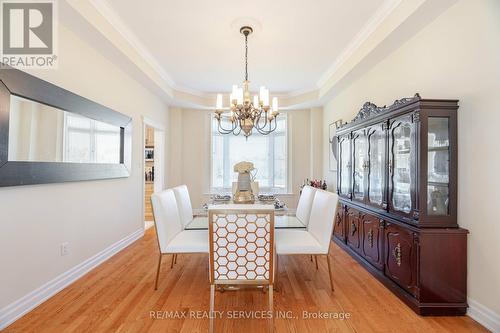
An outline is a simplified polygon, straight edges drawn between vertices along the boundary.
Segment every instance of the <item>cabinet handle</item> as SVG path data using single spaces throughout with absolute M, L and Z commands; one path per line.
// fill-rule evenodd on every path
M 373 231 L 371 228 L 368 232 L 368 240 L 369 246 L 373 248 Z
M 356 230 L 356 226 L 352 221 L 351 223 L 351 235 L 352 237 L 355 233 L 357 229 Z
M 399 242 L 396 247 L 395 246 L 392 252 L 393 257 L 398 266 L 401 266 L 401 255 L 402 257 L 401 245 Z
M 389 174 L 392 174 L 393 170 L 393 161 L 391 160 L 389 160 L 389 166 L 388 164 L 389 170 Z

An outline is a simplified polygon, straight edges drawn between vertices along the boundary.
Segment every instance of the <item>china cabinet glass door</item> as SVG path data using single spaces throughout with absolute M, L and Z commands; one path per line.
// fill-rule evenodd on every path
M 365 130 L 360 130 L 353 133 L 353 193 L 353 199 L 364 202 L 365 192 L 365 177 L 367 158 L 367 154 L 368 148 L 367 139 L 365 134 Z
M 414 181 L 414 156 L 416 149 L 413 139 L 413 124 L 411 120 L 411 116 L 406 116 L 394 121 L 391 126 L 390 133 L 390 156 L 389 163 L 390 185 L 390 208 L 394 211 L 403 213 L 403 215 L 410 215 L 414 205 L 414 196 L 412 192 L 415 187 Z
M 449 161 L 450 157 L 449 132 L 449 119 L 446 117 L 428 117 L 428 154 L 427 197 L 427 215 L 449 215 Z
M 368 195 L 367 200 L 369 204 L 385 208 L 386 201 L 385 197 L 386 161 L 386 130 L 380 124 L 373 127 L 368 130 L 368 141 L 369 145 L 368 160 Z
M 352 176 L 351 167 L 351 148 L 350 135 L 346 135 L 339 138 L 339 190 L 339 194 L 350 198 L 351 190 L 351 174 Z

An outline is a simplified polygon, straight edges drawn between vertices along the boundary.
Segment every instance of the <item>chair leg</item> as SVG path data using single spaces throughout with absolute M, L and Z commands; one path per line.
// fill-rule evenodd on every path
M 332 272 L 331 265 L 332 267 L 330 260 L 330 256 L 328 253 L 326 256 L 328 267 L 330 282 L 332 293 L 334 290 L 334 286 L 332 276 Z
M 313 257 L 314 256 L 310 255 L 310 261 L 313 262 Z
M 215 289 L 215 284 L 211 284 L 210 289 L 210 311 L 209 316 L 210 320 L 209 327 L 209 332 L 212 333 L 214 332 L 214 307 Z
M 278 291 L 279 270 L 279 256 L 280 255 L 276 254 L 276 263 L 274 273 L 274 285 L 276 286 L 275 291 L 279 292 Z
M 177 258 L 178 254 L 175 254 L 174 259 L 174 264 L 177 264 Z
M 173 268 L 174 265 L 175 255 L 176 254 L 172 254 L 171 264 L 171 268 Z
M 155 290 L 159 289 L 158 288 L 158 282 L 160 270 L 162 258 L 162 254 L 160 252 L 159 259 L 157 269 L 156 277 L 155 282 Z
M 315 262 L 316 268 L 316 270 L 320 269 L 318 267 L 317 255 L 314 255 Z
M 268 288 L 270 290 L 268 291 L 269 297 L 269 307 L 271 314 L 269 326 L 269 332 L 271 333 L 273 332 L 274 324 L 274 320 L 273 301 L 273 284 L 270 284 Z

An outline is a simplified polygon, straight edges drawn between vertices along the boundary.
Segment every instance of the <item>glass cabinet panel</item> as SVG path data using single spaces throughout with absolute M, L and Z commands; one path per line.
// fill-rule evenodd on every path
M 367 156 L 367 139 L 363 130 L 353 134 L 354 155 L 353 166 L 354 174 L 353 181 L 354 179 L 353 188 L 353 195 L 354 199 L 362 200 L 364 199 L 365 185 L 365 168 Z
M 378 205 L 382 205 L 384 192 L 385 180 L 385 157 L 386 153 L 385 151 L 386 135 L 381 126 L 369 132 L 369 156 L 368 163 L 369 161 L 368 187 L 369 191 L 368 198 L 368 202 Z
M 412 123 L 403 121 L 396 125 L 396 126 L 392 131 L 392 165 L 390 164 L 392 177 L 392 207 L 396 210 L 407 213 L 410 213 L 412 207 L 411 186 L 412 179 L 411 174 L 411 166 L 412 148 L 412 140 L 411 136 L 412 130 Z
M 427 196 L 427 215 L 448 215 L 449 195 L 449 160 L 450 156 L 449 145 L 449 119 L 446 117 L 428 117 L 428 173 Z
M 348 137 L 341 137 L 340 140 L 340 194 L 347 195 L 350 193 L 351 166 L 351 161 L 350 163 L 351 156 L 351 152 L 350 141 Z

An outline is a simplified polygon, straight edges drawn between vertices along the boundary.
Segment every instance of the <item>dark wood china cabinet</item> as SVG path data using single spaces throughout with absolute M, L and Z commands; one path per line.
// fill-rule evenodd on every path
M 338 166 L 337 191 L 340 197 L 332 238 L 416 312 L 423 315 L 461 315 L 466 313 L 467 230 L 459 228 L 457 224 L 457 120 L 458 100 L 422 99 L 417 93 L 414 97 L 397 100 L 390 106 L 379 107 L 372 103 L 367 102 L 352 121 L 341 126 L 337 131 L 335 140 Z

